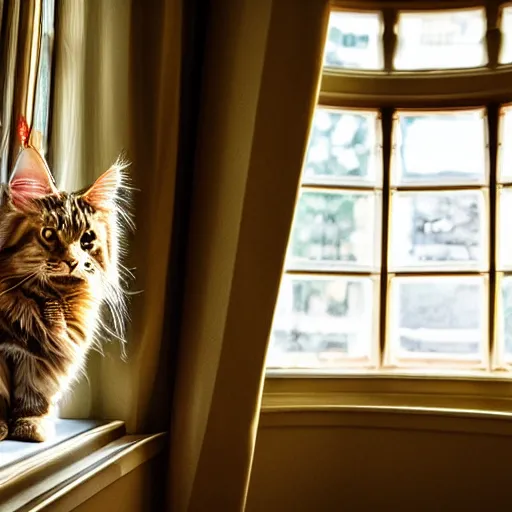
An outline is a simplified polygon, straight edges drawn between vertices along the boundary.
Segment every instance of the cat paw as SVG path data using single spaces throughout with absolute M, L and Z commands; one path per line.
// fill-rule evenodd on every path
M 21 441 L 36 442 L 44 442 L 53 436 L 53 430 L 49 422 L 46 418 L 31 417 L 27 418 L 19 418 L 13 421 L 10 430 L 10 439 Z
M 4 440 L 7 437 L 8 433 L 8 425 L 6 421 L 0 420 L 0 441 Z

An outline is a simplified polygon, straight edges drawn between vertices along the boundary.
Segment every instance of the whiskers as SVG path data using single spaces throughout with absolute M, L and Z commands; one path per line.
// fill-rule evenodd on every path
M 34 272 L 26 276 L 12 286 L 0 292 L 0 297 L 12 291 L 30 280 L 38 275 L 38 272 Z M 10 276 L 6 278 L 5 278 L 1 281 L 0 282 L 2 284 L 16 276 Z
M 120 263 L 118 263 L 118 267 L 120 272 L 120 276 L 123 281 L 123 282 L 127 283 L 128 281 L 136 279 L 135 278 L 135 276 L 132 270 Z

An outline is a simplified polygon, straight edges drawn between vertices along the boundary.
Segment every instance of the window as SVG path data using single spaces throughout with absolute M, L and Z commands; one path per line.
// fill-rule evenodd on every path
M 324 56 L 324 65 L 336 68 L 357 69 L 378 70 L 383 68 L 382 19 L 379 12 L 352 12 L 338 11 L 331 14 Z
M 512 94 L 498 84 L 500 79 L 511 81 L 509 42 L 512 6 L 493 5 L 447 10 L 402 10 L 388 7 L 381 12 L 333 10 L 330 17 L 319 101 L 312 123 L 267 357 L 267 370 L 281 372 L 378 374 L 383 372 L 431 374 L 507 375 L 512 359 L 512 244 L 507 219 L 512 218 Z M 502 33 L 501 46 L 494 44 L 497 29 Z
M 477 9 L 424 12 L 399 12 L 397 27 L 398 43 L 394 61 L 394 68 L 404 70 L 466 68 L 479 67 L 487 63 L 487 54 L 485 46 L 485 16 L 483 7 Z
M 512 5 L 503 6 L 502 13 L 501 26 L 502 42 L 499 61 L 502 64 L 507 64 L 512 63 Z

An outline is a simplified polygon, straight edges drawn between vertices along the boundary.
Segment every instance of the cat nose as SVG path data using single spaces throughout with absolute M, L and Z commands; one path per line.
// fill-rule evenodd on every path
M 79 261 L 74 259 L 72 260 L 64 260 L 64 263 L 69 267 L 70 271 L 71 274 L 78 265 Z

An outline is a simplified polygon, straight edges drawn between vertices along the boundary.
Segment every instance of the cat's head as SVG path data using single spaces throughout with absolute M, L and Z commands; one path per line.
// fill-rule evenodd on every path
M 124 178 L 121 165 L 114 165 L 101 176 L 89 187 L 77 192 L 69 193 L 58 191 L 46 163 L 36 150 L 29 147 L 20 152 L 9 183 L 5 188 L 0 209 L 0 280 L 9 280 L 9 286 L 16 286 L 24 279 L 37 282 L 49 288 L 54 288 L 63 293 L 87 290 L 95 299 L 102 300 L 115 292 L 118 285 L 118 258 L 119 236 L 118 223 L 121 205 L 119 200 Z

